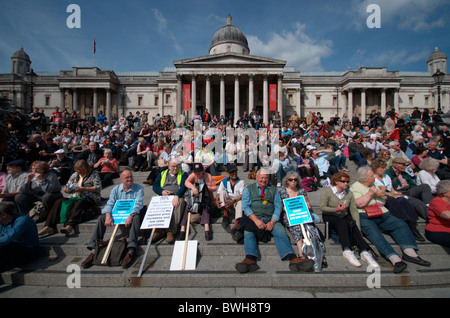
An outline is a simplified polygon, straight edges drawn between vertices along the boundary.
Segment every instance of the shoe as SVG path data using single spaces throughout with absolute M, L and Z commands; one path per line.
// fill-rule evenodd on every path
M 229 218 L 228 216 L 224 216 L 222 220 L 222 223 L 221 224 L 224 229 L 229 233 L 231 233 L 231 231 L 229 227 L 230 223 Z
M 260 268 L 255 261 L 248 258 L 246 258 L 241 262 L 236 264 L 235 266 L 236 270 L 240 273 L 244 273 L 256 271 L 260 269 Z
M 180 232 L 178 238 L 179 241 L 181 241 L 185 240 L 186 232 Z
M 343 256 L 345 260 L 346 260 L 353 266 L 357 267 L 361 267 L 362 266 L 361 264 L 355 256 L 353 252 L 354 251 L 347 250 L 343 252 Z
M 153 183 L 153 181 L 151 180 L 147 180 L 143 181 L 143 185 L 144 184 L 152 185 Z
M 165 234 L 160 232 L 155 232 L 152 238 L 152 243 L 156 242 L 160 240 L 165 237 Z
M 175 233 L 171 232 L 167 232 L 166 238 L 166 242 L 170 244 L 173 244 L 175 241 Z
M 207 241 L 211 241 L 213 239 L 213 235 L 211 230 L 209 231 L 205 231 L 205 238 Z
M 121 264 L 121 267 L 125 269 L 129 267 L 132 263 L 134 259 L 134 254 L 132 254 L 129 252 L 127 252 Z
M 38 235 L 41 236 L 47 235 L 48 236 L 55 234 L 55 230 L 52 228 L 48 226 L 46 226 L 40 231 L 39 231 Z
M 304 272 L 308 272 L 313 270 L 314 265 L 314 261 L 311 259 L 297 257 L 293 259 L 291 259 L 289 265 L 289 269 L 293 272 L 300 272 L 300 271 Z
M 392 271 L 396 274 L 398 274 L 402 272 L 407 268 L 407 264 L 405 262 L 401 261 L 394 264 L 394 271 Z
M 93 266 L 94 254 L 95 253 L 90 253 L 88 257 L 85 259 L 81 265 L 82 268 L 88 268 L 92 266 Z
M 427 261 L 422 259 L 420 256 L 414 257 L 408 256 L 407 254 L 403 253 L 402 255 L 402 259 L 405 261 L 410 262 L 423 266 L 430 266 L 431 264 L 431 263 Z
M 74 228 L 72 226 L 68 225 L 67 226 L 61 229 L 60 232 L 66 235 L 66 237 L 68 237 L 74 234 L 75 232 Z
M 379 264 L 373 259 L 372 254 L 366 251 L 360 254 L 361 256 L 361 260 L 362 260 L 368 264 L 370 266 L 374 268 L 379 268 Z

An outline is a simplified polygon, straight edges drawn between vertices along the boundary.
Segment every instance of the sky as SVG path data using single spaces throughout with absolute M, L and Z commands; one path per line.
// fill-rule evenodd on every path
M 217 30 L 225 25 L 228 14 L 232 16 L 232 24 L 241 29 L 248 39 L 251 55 L 285 60 L 289 66 L 301 72 L 341 71 L 363 67 L 385 67 L 389 70 L 427 72 L 427 58 L 437 47 L 448 56 L 450 55 L 450 0 L 282 0 L 278 1 L 256 0 L 167 0 L 163 1 L 143 0 L 0 0 L 0 73 L 11 73 L 11 56 L 22 47 L 30 57 L 35 72 L 57 72 L 75 67 L 96 67 L 117 72 L 157 72 L 173 66 L 173 61 L 208 55 L 211 40 Z M 79 6 L 80 28 L 69 28 L 67 22 L 76 22 L 73 10 L 67 10 L 72 3 Z M 94 37 L 96 42 L 95 63 L 93 51 Z M 376 4 L 380 11 L 371 9 Z

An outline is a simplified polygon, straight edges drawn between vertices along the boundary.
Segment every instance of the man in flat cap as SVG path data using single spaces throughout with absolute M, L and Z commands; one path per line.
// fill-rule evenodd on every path
M 14 197 L 19 193 L 19 189 L 20 185 L 25 183 L 28 173 L 24 171 L 25 169 L 25 160 L 20 159 L 9 162 L 7 165 L 7 172 L 8 174 L 5 180 L 5 184 L 2 192 L 0 195 L 0 202 L 10 201 L 14 202 Z

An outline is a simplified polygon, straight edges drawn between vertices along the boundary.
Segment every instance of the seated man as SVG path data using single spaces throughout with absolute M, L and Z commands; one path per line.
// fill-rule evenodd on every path
M 277 182 L 277 187 L 281 187 L 281 182 L 284 177 L 288 171 L 295 171 L 297 170 L 297 166 L 296 164 L 291 162 L 291 161 L 287 155 L 287 153 L 283 151 L 279 151 L 279 159 L 275 159 L 272 166 L 274 172 L 276 172 Z
M 242 194 L 245 187 L 245 181 L 241 179 L 237 176 L 238 172 L 236 165 L 228 165 L 227 170 L 229 176 L 221 181 L 217 192 L 216 199 L 216 204 L 218 208 L 223 210 L 222 226 L 229 232 L 229 228 L 230 220 L 229 213 L 230 211 L 234 212 L 235 218 L 235 224 L 233 228 L 236 226 L 239 220 L 243 216 L 242 205 Z
M 97 240 L 102 240 L 106 231 L 106 227 L 114 226 L 114 221 L 111 215 L 115 204 L 119 200 L 126 200 L 135 199 L 136 202 L 132 212 L 125 221 L 125 227 L 130 229 L 128 238 L 127 253 L 124 258 L 121 265 L 123 268 L 127 268 L 132 264 L 138 243 L 138 234 L 141 222 L 140 213 L 143 206 L 144 190 L 142 186 L 134 183 L 133 174 L 129 168 L 125 168 L 120 177 L 121 184 L 114 187 L 111 192 L 109 199 L 97 221 L 96 228 L 87 247 L 91 252 L 81 266 L 84 268 L 88 268 L 93 265 L 96 243 Z
M 27 179 L 27 172 L 23 171 L 25 167 L 25 161 L 20 159 L 16 160 L 10 162 L 6 165 L 8 174 L 6 177 L 4 186 L 1 194 L 0 195 L 0 201 L 10 201 L 14 202 L 14 197 L 21 192 L 19 190 L 20 185 L 24 184 Z
M 408 196 L 408 200 L 415 209 L 418 215 L 422 218 L 426 220 L 428 219 L 428 205 L 434 197 L 432 194 L 430 186 L 426 184 L 417 185 L 411 176 L 405 171 L 407 163 L 404 159 L 398 158 L 394 158 L 392 162 L 392 166 L 386 170 L 386 174 L 391 178 L 392 184 L 392 189 L 403 194 Z
M 170 159 L 168 168 L 160 173 L 153 184 L 153 191 L 158 195 L 167 196 L 174 195 L 172 203 L 174 207 L 171 220 L 169 227 L 165 232 L 160 230 L 155 232 L 153 237 L 153 241 L 157 241 L 167 235 L 166 241 L 170 244 L 175 243 L 175 235 L 178 229 L 185 207 L 184 195 L 186 191 L 185 181 L 188 175 L 180 167 L 179 163 L 175 158 Z
M 13 266 L 20 266 L 30 262 L 38 255 L 39 240 L 37 230 L 36 223 L 29 217 L 21 213 L 17 212 L 14 202 L 2 202 L 0 205 L 0 270 Z
M 257 237 L 261 237 L 268 234 L 273 236 L 277 250 L 281 259 L 290 261 L 289 267 L 291 271 L 295 272 L 312 270 L 314 263 L 297 257 L 292 247 L 283 225 L 279 221 L 282 209 L 282 203 L 280 195 L 276 187 L 269 184 L 268 174 L 265 170 L 261 169 L 257 172 L 256 179 L 257 182 L 246 187 L 243 192 L 242 203 L 244 213 L 247 218 L 244 225 L 243 218 L 240 222 L 244 228 L 244 246 L 246 257 L 242 262 L 236 264 L 236 270 L 241 273 L 256 271 L 259 267 L 256 262 L 258 258 L 258 242 Z

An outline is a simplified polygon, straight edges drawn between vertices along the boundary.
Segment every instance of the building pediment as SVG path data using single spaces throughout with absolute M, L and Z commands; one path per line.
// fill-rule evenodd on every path
M 177 70 L 187 68 L 221 67 L 228 67 L 239 66 L 240 68 L 251 67 L 268 67 L 272 68 L 274 67 L 283 69 L 286 65 L 286 61 L 262 57 L 256 56 L 233 53 L 224 53 L 222 54 L 218 54 L 207 56 L 193 58 L 175 61 L 174 60 L 174 64 Z

